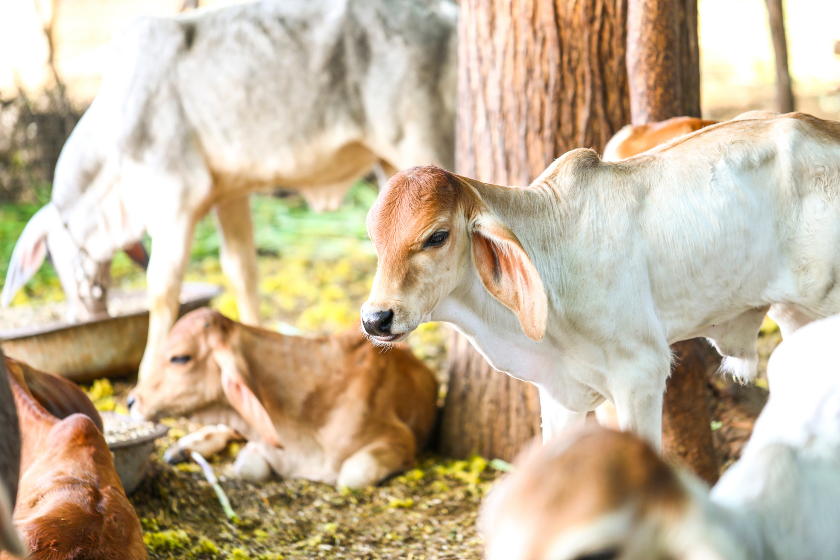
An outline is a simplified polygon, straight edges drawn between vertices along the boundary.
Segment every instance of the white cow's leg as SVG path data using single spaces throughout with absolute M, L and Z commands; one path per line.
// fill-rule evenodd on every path
M 235 430 L 223 424 L 205 426 L 181 438 L 177 442 L 167 449 L 164 455 L 164 460 L 169 463 L 178 463 L 188 459 L 190 452 L 194 451 L 205 457 L 218 453 L 225 449 L 230 440 L 242 439 Z
M 661 452 L 661 442 L 662 420 L 664 385 L 661 389 L 648 391 L 640 390 L 631 390 L 624 393 L 618 392 L 615 396 L 615 403 L 620 431 L 630 431 L 649 442 L 657 452 Z
M 543 442 L 548 442 L 552 437 L 568 427 L 583 425 L 586 418 L 586 412 L 574 412 L 569 410 L 560 404 L 550 395 L 543 388 L 539 388 L 540 403 L 541 407 L 542 427 Z
M 814 319 L 805 314 L 794 305 L 776 304 L 770 307 L 768 314 L 772 320 L 778 324 L 783 338 L 788 338 L 788 336 L 803 326 L 813 321 Z
M 269 479 L 271 475 L 271 468 L 268 462 L 263 455 L 259 443 L 250 442 L 239 451 L 233 466 L 234 474 L 239 478 L 253 482 L 263 482 Z
M 150 316 L 148 337 L 138 376 L 140 382 L 148 377 L 154 367 L 171 328 L 178 316 L 180 289 L 189 255 L 194 227 L 192 219 L 181 214 L 179 218 L 174 218 L 165 226 L 160 221 L 153 231 L 150 227 L 153 243 L 147 275 L 148 300 Z
M 248 195 L 222 202 L 215 206 L 216 221 L 222 236 L 221 259 L 222 269 L 230 282 L 236 299 L 240 322 L 253 325 L 259 325 L 259 300 L 257 284 L 257 262 L 252 221 Z

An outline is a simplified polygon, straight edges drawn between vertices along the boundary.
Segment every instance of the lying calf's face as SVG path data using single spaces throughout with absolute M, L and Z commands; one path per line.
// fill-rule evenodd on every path
M 259 398 L 259 394 L 242 351 L 242 326 L 211 310 L 206 308 L 191 312 L 178 321 L 171 331 L 155 372 L 134 389 L 129 396 L 129 404 L 132 417 L 141 420 L 155 420 L 165 416 L 187 415 L 215 405 L 227 404 L 239 413 L 269 445 L 282 447 L 270 416 Z
M 213 357 L 213 345 L 225 342 L 227 337 L 226 318 L 208 309 L 201 309 L 190 313 L 177 322 L 170 333 L 163 351 L 158 360 L 158 365 L 153 374 L 138 384 L 129 397 L 131 415 L 137 419 L 154 421 L 167 416 L 188 415 L 208 406 L 224 402 L 220 366 Z
M 486 539 L 487 560 L 660 560 L 717 559 L 717 554 L 696 544 L 695 539 L 705 541 L 702 531 L 693 533 L 692 523 L 688 522 L 692 506 L 682 481 L 645 443 L 631 435 L 602 429 L 562 435 L 544 447 L 535 446 L 508 477 L 497 484 L 483 504 L 478 525 Z
M 367 228 L 378 255 L 378 265 L 370 297 L 361 309 L 363 328 L 374 341 L 392 344 L 403 339 L 422 322 L 429 321 L 431 313 L 446 297 L 460 290 L 469 290 L 479 282 L 491 295 L 516 314 L 525 333 L 536 341 L 544 336 L 547 314 L 547 300 L 539 274 L 515 235 L 483 202 L 473 182 L 434 167 L 417 167 L 398 173 L 389 182 L 368 214 Z

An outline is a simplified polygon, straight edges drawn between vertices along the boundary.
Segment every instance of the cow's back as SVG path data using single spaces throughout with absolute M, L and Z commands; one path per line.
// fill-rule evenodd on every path
M 450 128 L 446 114 L 454 114 L 454 17 L 438 9 L 439 2 L 404 0 L 397 2 L 350 0 L 295 0 L 286 2 L 267 1 L 194 12 L 172 18 L 141 18 L 130 25 L 112 44 L 113 58 L 102 84 L 115 92 L 110 97 L 126 100 L 108 109 L 120 111 L 123 147 L 140 156 L 157 144 L 171 148 L 197 137 L 208 166 L 219 180 L 238 178 L 269 185 L 331 184 L 367 170 L 377 160 L 371 150 L 398 143 L 399 138 L 415 133 L 413 127 L 428 129 L 433 118 L 441 119 L 437 127 Z

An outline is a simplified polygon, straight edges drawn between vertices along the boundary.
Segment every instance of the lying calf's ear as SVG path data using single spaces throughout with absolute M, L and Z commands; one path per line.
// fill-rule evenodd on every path
M 541 340 L 545 333 L 547 317 L 547 299 L 542 281 L 538 272 L 514 233 L 500 220 L 488 212 L 480 213 L 473 223 L 472 240 L 472 249 L 473 263 L 486 289 L 498 300 L 515 313 L 525 334 L 535 341 Z
M 41 266 L 46 256 L 47 250 L 46 239 L 51 227 L 61 222 L 61 218 L 56 207 L 52 203 L 48 203 L 34 214 L 25 227 L 17 241 L 14 248 L 0 299 L 0 306 L 7 307 L 16 293 L 31 279 Z
M 268 413 L 247 382 L 248 375 L 244 364 L 239 363 L 234 354 L 229 348 L 224 347 L 214 350 L 214 356 L 221 369 L 222 388 L 226 397 L 235 410 L 251 425 L 268 444 L 282 449 L 276 429 Z

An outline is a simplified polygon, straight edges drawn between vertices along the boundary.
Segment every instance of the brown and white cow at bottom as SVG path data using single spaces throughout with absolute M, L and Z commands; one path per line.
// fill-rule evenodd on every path
M 264 480 L 272 471 L 283 477 L 302 478 L 350 487 L 365 487 L 412 466 L 417 449 L 427 441 L 435 421 L 438 385 L 433 372 L 405 348 L 398 347 L 387 353 L 370 345 L 357 328 L 336 336 L 307 338 L 285 335 L 237 323 L 210 309 L 200 309 L 186 315 L 173 327 L 157 369 L 133 390 L 129 399 L 132 417 L 152 420 L 167 416 L 190 415 L 202 423 L 223 423 L 187 437 L 178 444 L 179 450 L 190 450 L 205 437 L 216 442 L 209 451 L 222 449 L 233 428 L 250 441 L 238 454 L 234 469 L 238 476 L 255 481 Z
M 567 431 L 543 447 L 535 446 L 526 452 L 514 472 L 492 490 L 481 510 L 480 526 L 487 539 L 487 560 L 815 560 L 840 557 L 840 534 L 836 527 L 840 514 L 840 364 L 835 347 L 840 336 L 840 315 L 805 325 L 780 344 L 767 366 L 771 395 L 739 460 L 728 469 L 710 492 L 695 477 L 666 465 L 652 448 L 632 434 L 599 429 Z
M 40 372 L 7 358 L 5 362 L 16 405 L 22 441 L 19 484 L 14 513 L 14 522 L 30 552 L 29 558 L 36 560 L 141 560 L 147 557 L 139 519 L 127 498 L 113 464 L 113 460 L 101 430 L 101 419 L 87 396 L 72 382 Z M 67 417 L 57 418 L 47 410 L 59 412 Z M 5 553 L 0 553 L 0 559 L 6 560 Z

